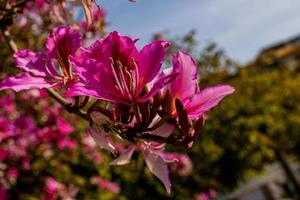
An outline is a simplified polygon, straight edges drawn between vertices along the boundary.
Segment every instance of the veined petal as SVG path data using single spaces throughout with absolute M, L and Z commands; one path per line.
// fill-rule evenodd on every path
M 206 112 L 210 110 L 214 107 L 218 105 L 221 100 L 226 96 L 232 94 L 235 90 L 232 86 L 228 85 L 218 85 L 220 86 L 209 87 L 202 90 L 193 96 L 190 102 L 188 102 L 185 106 L 189 116 L 193 119 L 198 117 L 202 115 Z
M 116 149 L 104 132 L 99 128 L 97 128 L 97 130 L 94 128 L 90 128 L 89 131 L 90 134 L 94 139 L 99 146 L 99 147 L 109 151 L 114 154 L 116 153 Z
M 161 157 L 150 150 L 145 149 L 143 153 L 144 155 L 145 162 L 150 171 L 158 178 L 162 181 L 168 194 L 170 194 L 171 190 L 171 185 L 169 176 L 169 172 L 167 164 L 164 161 Z
M 72 57 L 70 59 L 73 64 L 75 68 L 76 74 L 80 77 L 81 81 L 85 86 L 86 88 L 90 88 L 96 91 L 101 94 L 105 94 L 105 96 L 112 94 L 117 96 L 121 93 L 116 87 L 115 77 L 112 70 L 111 61 L 107 56 L 105 59 L 105 55 L 103 52 L 103 48 L 102 41 L 98 40 L 92 44 L 89 48 L 85 49 L 81 49 L 80 55 Z
M 127 36 L 121 36 L 118 32 L 114 31 L 109 34 L 102 42 L 103 53 L 106 59 L 113 58 L 115 62 L 119 61 L 126 67 L 132 66 L 132 58 L 136 58 L 138 55 L 138 51 L 135 45 L 135 40 L 134 40 Z
M 169 45 L 169 43 L 165 41 L 155 41 L 145 46 L 140 52 L 140 60 L 138 64 L 139 68 L 140 76 L 141 80 L 141 84 L 145 84 L 149 82 L 154 79 L 159 72 L 164 58 L 165 58 L 166 53 L 166 49 Z
M 80 48 L 80 56 L 82 56 L 90 59 L 94 59 L 98 61 L 102 61 L 106 58 L 105 57 L 103 53 L 103 39 L 97 39 L 96 41 L 92 43 L 89 47 L 85 48 Z
M 71 78 L 72 76 L 72 70 L 69 59 L 70 56 L 75 54 L 80 45 L 81 40 L 80 39 L 80 35 L 78 31 L 74 29 L 67 27 L 63 26 L 59 26 L 55 28 L 54 28 L 52 33 L 50 34 L 49 35 L 46 41 L 46 53 L 48 60 L 48 62 L 55 58 L 57 62 L 58 62 L 61 70 L 64 76 Z
M 46 41 L 46 52 L 50 55 L 48 56 L 56 58 L 60 56 L 64 58 L 68 58 L 69 55 L 74 55 L 76 51 L 80 46 L 81 41 L 80 38 L 80 34 L 77 30 L 64 26 L 59 26 L 55 28 L 54 28 L 52 32 L 48 37 Z
M 133 154 L 136 148 L 136 147 L 137 146 L 133 145 L 131 146 L 126 150 L 117 158 L 110 163 L 110 165 L 121 165 L 128 164 L 131 160 Z
M 178 77 L 171 83 L 170 88 L 172 97 L 175 99 L 177 98 L 183 101 L 188 98 L 192 97 L 195 93 L 197 88 L 197 66 L 195 62 L 191 56 L 185 52 L 183 51 L 179 51 L 178 55 L 173 55 L 172 61 L 173 65 L 173 72 L 179 73 Z
M 102 96 L 106 99 L 108 98 L 109 94 L 112 94 L 116 96 L 120 93 L 119 92 L 115 86 L 116 84 L 114 81 L 113 71 L 112 73 L 111 68 L 112 70 L 110 63 L 109 65 L 97 60 L 93 58 L 87 57 L 88 56 L 86 51 L 82 50 L 78 56 L 71 57 L 70 59 L 73 64 L 75 68 L 76 73 L 80 78 L 80 83 L 81 81 L 83 87 L 87 89 L 94 90 L 97 94 L 98 92 L 98 96 Z M 93 56 L 95 55 L 91 54 L 89 56 Z
M 177 73 L 172 73 L 172 74 L 164 76 L 156 81 L 153 85 L 153 87 L 151 89 L 147 94 L 140 98 L 138 98 L 137 102 L 144 102 L 146 101 L 153 96 L 162 88 L 174 80 L 178 75 Z
M 32 76 L 27 72 L 23 72 L 14 77 L 9 77 L 3 80 L 0 84 L 0 90 L 8 89 L 12 89 L 16 91 L 17 92 L 23 90 L 31 89 L 35 88 L 38 89 L 45 88 L 49 88 L 54 86 L 58 84 L 58 83 L 46 81 L 44 78 L 40 77 L 36 77 Z
M 170 136 L 175 129 L 176 128 L 172 125 L 168 123 L 164 123 L 164 124 L 159 127 L 159 128 L 155 130 L 150 132 L 150 134 L 154 135 L 163 136 L 161 137 L 166 137 L 166 138 Z
M 66 97 L 81 96 L 86 96 L 93 97 L 99 99 L 108 101 L 118 103 L 122 100 L 116 97 L 110 96 L 106 93 L 100 91 L 93 88 L 87 88 L 84 84 L 80 83 L 77 83 L 68 88 L 68 89 L 65 94 Z
M 45 58 L 41 53 L 34 52 L 30 50 L 26 49 L 16 52 L 13 56 L 17 67 L 22 69 L 33 74 L 33 75 L 40 76 L 44 76 L 48 75 L 48 74 L 45 67 L 46 63 Z
M 96 111 L 94 111 L 90 113 L 90 116 L 93 122 L 96 126 L 100 126 L 104 124 L 106 124 L 110 122 L 110 119 L 106 116 L 102 114 L 103 113 Z

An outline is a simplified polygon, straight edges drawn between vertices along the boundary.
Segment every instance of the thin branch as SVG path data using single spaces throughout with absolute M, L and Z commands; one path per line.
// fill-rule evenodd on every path
M 10 36 L 10 34 L 8 30 L 5 30 L 1 29 L 2 34 L 4 38 L 12 52 L 16 53 L 18 50 L 16 43 L 14 42 Z
M 54 90 L 53 89 L 47 88 L 46 90 L 48 94 L 52 97 L 60 104 L 64 107 L 68 107 L 72 105 L 72 103 L 63 98 L 63 97 Z
M 81 102 L 78 108 L 81 109 L 85 107 L 89 101 L 90 98 L 87 96 L 85 96 L 83 102 Z

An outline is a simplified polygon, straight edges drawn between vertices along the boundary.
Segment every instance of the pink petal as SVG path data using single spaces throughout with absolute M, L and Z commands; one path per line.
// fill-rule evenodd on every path
M 94 59 L 98 62 L 101 62 L 102 64 L 110 66 L 111 62 L 111 57 L 115 61 L 119 60 L 118 61 L 122 62 L 123 66 L 131 66 L 131 59 L 137 57 L 138 53 L 138 51 L 135 45 L 136 40 L 133 39 L 127 36 L 121 36 L 118 32 L 114 31 L 109 34 L 106 38 L 96 40 L 90 47 L 83 49 L 82 48 L 81 54 L 90 59 Z
M 194 96 L 193 97 L 190 102 L 187 103 L 186 108 L 189 116 L 193 119 L 203 115 L 203 114 L 219 104 L 222 99 L 226 96 L 232 94 L 235 90 L 232 86 L 226 85 L 221 85 L 217 86 L 211 87 L 206 88 L 198 93 Z
M 45 76 L 48 74 L 45 67 L 46 63 L 45 58 L 41 53 L 32 52 L 31 50 L 23 49 L 25 50 L 21 50 L 14 54 L 14 56 L 13 56 L 17 67 L 22 69 L 33 74 L 33 75 L 40 76 Z
M 154 153 L 150 150 L 146 150 L 142 153 L 144 153 L 144 156 L 145 162 L 147 166 L 154 175 L 162 181 L 168 194 L 170 194 L 171 190 L 171 185 L 169 176 L 169 172 L 167 164 L 164 161 L 161 157 Z
M 161 137 L 166 137 L 166 138 L 170 136 L 174 130 L 175 128 L 174 126 L 168 123 L 165 123 L 157 129 L 151 132 L 150 133 L 150 134 L 154 135 L 163 136 Z
M 64 26 L 59 26 L 55 28 L 54 28 L 52 32 L 48 37 L 46 41 L 46 51 L 49 55 L 50 56 L 56 58 L 60 56 L 63 58 L 67 57 L 70 55 L 74 55 L 76 51 L 80 46 L 81 41 L 80 38 L 80 34 L 77 30 Z M 63 55 L 58 55 L 58 54 L 62 54 Z
M 73 133 L 73 129 L 71 125 L 65 121 L 60 117 L 57 117 L 56 119 L 56 123 L 58 128 L 61 134 L 62 133 L 64 135 L 69 135 L 72 131 Z
M 30 75 L 30 74 L 26 72 L 23 72 L 14 77 L 9 77 L 7 78 L 1 82 L 0 83 L 0 90 L 8 89 L 12 89 L 17 92 L 23 90 L 31 89 L 36 88 L 36 89 L 49 88 L 54 86 L 58 84 L 59 83 L 50 82 L 41 77 L 34 77 Z
M 118 32 L 114 31 L 109 34 L 103 41 L 103 51 L 104 55 L 108 60 L 110 56 L 111 57 L 116 60 L 120 60 L 124 67 L 125 66 L 130 66 L 131 60 L 132 58 L 136 58 L 138 54 L 138 51 L 135 45 L 135 40 L 127 36 L 121 36 Z
M 173 66 L 173 72 L 179 73 L 178 77 L 171 83 L 170 88 L 172 97 L 177 98 L 183 101 L 188 98 L 189 98 L 195 94 L 197 87 L 197 66 L 195 62 L 192 57 L 188 54 L 182 51 L 178 51 L 180 52 L 176 55 L 174 55 L 172 60 Z
M 136 147 L 137 146 L 133 145 L 131 146 L 126 150 L 117 158 L 110 163 L 110 165 L 121 165 L 128 164 L 131 160 L 133 154 L 136 148 Z
M 92 178 L 91 176 L 90 182 L 95 185 L 99 185 L 101 188 L 106 189 L 111 192 L 115 193 L 119 193 L 120 191 L 121 190 L 119 185 L 117 184 L 104 179 L 98 176 L 93 176 Z
M 99 147 L 109 151 L 114 154 L 116 153 L 116 149 L 112 143 L 111 142 L 108 136 L 106 136 L 106 132 L 105 134 L 100 128 L 94 129 L 96 128 L 90 128 L 89 131 L 90 134 L 94 139 L 99 146 Z
M 165 57 L 166 53 L 166 49 L 169 45 L 169 43 L 165 41 L 156 41 L 149 44 L 144 47 L 143 48 L 140 53 L 140 61 L 138 64 L 139 68 L 140 76 L 143 80 L 143 84 L 145 84 L 149 82 L 154 79 L 155 76 L 159 73 L 163 60 Z
M 162 88 L 174 80 L 178 75 L 177 73 L 172 73 L 172 74 L 164 76 L 156 81 L 150 91 L 144 96 L 138 99 L 137 102 L 144 102 L 146 101 L 153 96 Z
M 103 113 L 96 111 L 94 111 L 90 113 L 90 116 L 92 120 L 93 124 L 97 125 L 98 126 L 102 126 L 100 125 L 106 124 L 110 122 L 110 119 L 106 116 L 102 114 Z
M 114 97 L 110 96 L 106 93 L 102 92 L 92 88 L 86 88 L 86 85 L 85 85 L 81 83 L 78 83 L 73 85 L 69 88 L 68 89 L 65 94 L 66 97 L 81 96 L 86 96 L 93 97 L 99 99 L 108 101 L 117 103 L 121 101 L 120 100 Z
M 80 77 L 86 88 L 92 88 L 98 92 L 98 93 L 102 93 L 106 95 L 107 97 L 107 94 L 117 94 L 118 92 L 115 86 L 114 78 L 112 73 L 110 64 L 106 65 L 105 63 L 99 62 L 95 59 L 94 58 L 90 59 L 85 56 L 85 52 L 80 52 L 83 53 L 79 56 L 75 57 L 72 58 L 72 62 L 74 63 L 75 69 L 79 77 Z

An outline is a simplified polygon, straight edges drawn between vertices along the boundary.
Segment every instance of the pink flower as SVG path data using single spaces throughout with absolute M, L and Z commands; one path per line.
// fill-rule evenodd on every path
M 45 47 L 46 47 L 45 52 L 33 52 L 27 49 L 18 51 L 14 56 L 15 62 L 17 67 L 23 69 L 25 72 L 20 73 L 14 77 L 9 77 L 0 83 L 0 90 L 6 89 L 10 88 L 17 91 L 34 88 L 47 88 L 52 87 L 59 84 L 64 84 L 73 81 L 73 74 L 69 58 L 71 55 L 75 55 L 76 50 L 80 47 L 80 34 L 76 30 L 62 26 L 58 27 L 54 28 L 53 32 L 48 36 Z
M 14 167 L 12 167 L 7 170 L 7 175 L 9 179 L 14 179 L 18 177 L 19 173 L 18 169 Z
M 168 43 L 164 41 L 158 41 L 148 44 L 140 51 L 138 51 L 134 43 L 138 40 L 134 40 L 126 36 L 120 36 L 118 32 L 111 32 L 105 39 L 96 41 L 91 47 L 82 50 L 80 56 L 74 57 L 73 61 L 76 67 L 76 70 L 82 83 L 73 87 L 68 91 L 68 95 L 71 96 L 85 95 L 112 102 L 119 103 L 129 104 L 132 102 L 144 102 L 157 93 L 160 89 L 173 80 L 178 75 L 174 73 L 168 75 L 162 75 L 153 85 L 149 92 L 145 93 L 144 89 L 147 83 L 151 82 L 158 74 L 165 56 Z
M 192 162 L 187 154 L 173 153 L 166 153 L 166 152 L 161 154 L 164 160 L 169 160 L 171 163 L 171 171 L 175 173 L 177 173 L 182 176 L 186 176 L 190 174 L 192 172 L 193 168 Z
M 46 179 L 46 187 L 45 191 L 49 194 L 53 194 L 58 192 L 58 191 L 63 189 L 64 187 L 64 186 L 53 178 L 51 177 L 50 177 Z
M 77 146 L 77 141 L 73 139 L 68 139 L 64 138 L 58 141 L 58 147 L 62 150 L 66 148 L 69 148 L 71 150 L 76 150 Z
M 119 193 L 120 191 L 121 190 L 119 185 L 115 183 L 108 181 L 98 176 L 93 176 L 95 177 L 91 177 L 90 182 L 95 185 L 97 185 L 102 188 L 107 190 L 113 193 Z
M 7 150 L 3 149 L 0 148 L 0 161 L 3 161 L 4 160 L 9 156 L 9 152 Z
M 60 117 L 58 116 L 54 116 L 57 118 L 55 119 L 58 129 L 62 135 L 66 136 L 70 134 L 72 131 L 73 133 L 73 128 L 70 124 L 65 121 Z
M 204 113 L 210 110 L 214 107 L 218 105 L 221 100 L 226 96 L 233 93 L 235 90 L 232 86 L 226 85 L 220 85 L 206 88 L 202 90 L 199 89 L 198 84 L 197 75 L 198 75 L 196 63 L 190 55 L 182 51 L 179 51 L 178 55 L 174 55 L 172 60 L 173 66 L 173 73 L 177 73 L 179 74 L 175 80 L 169 84 L 169 89 L 175 104 L 175 99 L 179 99 L 183 104 L 188 114 L 191 119 L 195 119 L 199 117 L 204 115 Z M 173 114 L 177 115 L 174 107 Z
M 15 184 L 17 180 L 19 173 L 18 169 L 14 167 L 9 167 L 6 173 L 7 179 L 10 184 Z
M 145 161 L 146 164 L 149 170 L 158 178 L 162 181 L 167 192 L 168 193 L 170 194 L 171 190 L 171 184 L 169 176 L 169 170 L 167 164 L 171 161 L 169 160 L 165 160 L 163 154 L 164 144 L 159 144 L 152 142 L 142 142 L 137 145 L 132 145 L 126 150 L 121 153 L 121 155 L 110 163 L 112 165 L 123 165 L 129 163 L 135 150 L 139 150 L 143 154 Z
M 213 189 L 211 189 L 207 192 L 202 192 L 195 195 L 194 199 L 197 200 L 208 200 L 216 198 L 217 194 L 217 192 Z
M 1 186 L 0 187 L 0 199 L 3 200 L 7 200 L 8 198 L 6 190 Z
M 5 94 L 5 96 L 1 97 L 0 100 L 0 105 L 6 105 L 2 107 L 0 111 L 2 111 L 2 110 L 6 113 L 15 113 L 16 111 L 16 105 L 14 104 L 14 100 L 15 96 L 14 93 L 13 93 L 10 91 Z

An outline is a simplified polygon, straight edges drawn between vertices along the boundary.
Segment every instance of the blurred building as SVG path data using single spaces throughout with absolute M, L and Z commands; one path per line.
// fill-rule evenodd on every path
M 266 47 L 260 52 L 256 58 L 250 65 L 254 66 L 258 66 L 262 68 L 263 69 L 267 67 L 286 66 L 291 68 L 295 68 L 299 65 L 300 57 L 300 35 L 298 35 L 294 37 L 287 40 L 276 43 L 270 46 Z
M 282 186 L 286 183 L 286 178 L 285 173 L 279 163 L 275 163 L 267 168 L 265 172 L 261 176 L 255 177 L 247 182 L 243 184 L 239 187 L 233 192 L 227 195 L 220 196 L 217 200 L 276 200 L 281 199 L 283 200 L 282 196 L 285 196 L 285 192 Z M 295 174 L 297 175 L 298 180 L 300 180 L 299 168 L 299 164 L 291 164 L 290 166 Z M 286 197 L 285 200 L 289 200 Z

